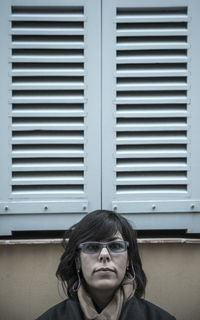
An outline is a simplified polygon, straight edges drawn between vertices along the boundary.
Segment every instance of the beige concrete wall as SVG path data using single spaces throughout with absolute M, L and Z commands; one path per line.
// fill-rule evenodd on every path
M 34 245 L 0 245 L 0 320 L 33 320 L 51 306 L 62 300 L 58 293 L 57 282 L 55 275 L 56 270 L 62 250 L 61 245 L 56 244 Z M 200 320 L 200 244 L 141 244 L 139 245 L 144 268 L 148 278 L 148 282 L 146 294 L 146 299 L 164 308 L 176 316 L 177 320 Z

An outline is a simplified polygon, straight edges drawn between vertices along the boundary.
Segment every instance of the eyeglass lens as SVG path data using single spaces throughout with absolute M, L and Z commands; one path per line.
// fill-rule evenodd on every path
M 99 253 L 102 249 L 104 247 L 106 247 L 109 251 L 114 253 L 118 253 L 122 252 L 126 250 L 127 246 L 126 242 L 122 241 L 113 241 L 106 243 L 96 242 L 92 242 L 84 243 L 81 247 L 83 251 L 83 252 L 91 254 Z

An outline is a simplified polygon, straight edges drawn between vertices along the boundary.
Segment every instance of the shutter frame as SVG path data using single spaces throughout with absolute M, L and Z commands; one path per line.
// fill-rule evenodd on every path
M 178 62 L 181 63 L 188 60 L 188 69 L 187 73 L 182 72 L 181 77 L 185 77 L 192 70 L 193 74 L 198 74 L 197 53 L 191 52 L 191 46 L 195 41 L 197 35 L 194 30 L 197 30 L 198 22 L 197 18 L 193 19 L 193 15 L 198 11 L 198 1 L 169 1 L 162 3 L 159 1 L 137 1 L 133 4 L 130 0 L 124 1 L 120 1 L 113 2 L 108 9 L 106 1 L 103 1 L 103 27 L 103 42 L 105 43 L 103 55 L 103 65 L 110 66 L 103 69 L 103 78 L 106 79 L 103 88 L 104 102 L 103 100 L 104 115 L 103 122 L 105 126 L 110 123 L 110 131 L 108 128 L 104 129 L 110 138 L 103 137 L 103 208 L 113 210 L 126 215 L 136 223 L 137 228 L 144 229 L 186 229 L 190 232 L 199 232 L 200 229 L 192 223 L 195 214 L 195 220 L 200 222 L 200 218 L 199 214 L 200 210 L 199 202 L 200 198 L 197 194 L 199 187 L 199 183 L 195 182 L 195 172 L 199 164 L 200 155 L 194 152 L 194 149 L 197 144 L 197 139 L 192 145 L 192 140 L 200 134 L 197 124 L 198 113 L 196 103 L 191 106 L 191 102 L 192 96 L 197 97 L 197 77 L 193 78 L 193 87 L 191 92 L 191 78 L 188 82 L 188 97 L 184 100 L 180 97 L 165 102 L 167 103 L 173 103 L 180 106 L 184 103 L 188 104 L 188 111 L 176 109 L 173 113 L 166 111 L 162 116 L 164 120 L 168 115 L 169 123 L 174 116 L 182 118 L 187 116 L 188 124 L 183 130 L 188 130 L 187 138 L 181 138 L 181 135 L 173 140 L 175 144 L 179 141 L 182 145 L 184 144 L 188 147 L 187 156 L 188 161 L 186 165 L 180 164 L 178 169 L 178 161 L 172 165 L 164 167 L 164 165 L 162 170 L 177 170 L 178 177 L 180 170 L 187 170 L 187 179 L 188 191 L 184 194 L 173 193 L 159 196 L 156 192 L 150 192 L 148 196 L 138 191 L 134 193 L 129 189 L 129 185 L 133 185 L 142 184 L 144 179 L 135 178 L 135 181 L 130 178 L 134 173 L 137 178 L 139 170 L 142 170 L 146 179 L 147 187 L 150 182 L 147 173 L 153 168 L 146 162 L 147 169 L 144 162 L 143 169 L 139 169 L 140 158 L 146 159 L 141 153 L 134 153 L 135 164 L 131 167 L 127 165 L 121 165 L 120 170 L 116 165 L 117 159 L 126 158 L 128 164 L 128 159 L 132 157 L 128 149 L 124 155 L 116 152 L 116 145 L 118 145 L 118 150 L 122 150 L 123 142 L 131 145 L 131 138 L 122 135 L 123 131 L 129 131 L 129 136 L 134 132 L 136 138 L 132 139 L 132 144 L 136 146 L 144 143 L 144 146 L 149 144 L 141 137 L 137 138 L 138 133 L 141 129 L 137 127 L 141 117 L 145 118 L 145 113 L 132 109 L 132 114 L 128 111 L 124 112 L 121 105 L 127 103 L 127 110 L 131 109 L 131 104 L 136 104 L 141 105 L 145 103 L 145 99 L 138 98 L 134 98 L 134 102 L 129 98 L 120 101 L 116 96 L 116 92 L 120 90 L 127 90 L 128 97 L 128 90 L 141 90 L 145 90 L 137 81 L 134 88 L 120 82 L 128 73 L 122 72 L 120 75 L 115 72 L 115 64 L 119 64 L 122 66 L 126 63 L 136 63 L 136 58 L 139 63 L 155 63 L 156 59 L 148 60 L 148 55 L 134 58 L 130 55 L 118 57 L 114 54 L 119 50 L 135 50 L 139 52 L 146 47 L 138 46 L 133 46 L 126 44 L 123 46 L 115 43 L 116 37 L 120 35 L 131 37 L 131 33 L 135 38 L 139 29 L 132 33 L 125 29 L 125 22 L 134 24 L 130 14 L 127 19 L 122 16 L 117 18 L 117 8 L 135 8 L 142 11 L 145 8 L 158 8 L 188 7 L 188 18 L 184 19 L 175 17 L 177 21 L 186 21 L 188 24 L 188 44 L 183 48 L 189 50 L 188 59 L 182 57 Z M 122 125 L 127 118 L 127 123 L 130 123 L 130 118 L 133 118 L 134 127 L 130 124 L 125 129 L 117 127 L 117 122 L 120 116 Z M 123 185 L 123 180 L 127 182 L 127 193 L 123 195 L 116 192 L 116 187 Z M 150 14 L 148 19 L 142 18 L 134 21 L 136 24 L 145 22 L 152 23 L 156 20 Z M 155 124 L 160 115 L 159 111 L 155 109 L 154 114 Z M 151 75 L 146 72 L 141 75 L 148 82 Z M 119 29 L 115 28 L 115 23 L 124 23 L 123 28 Z M 182 151 L 176 154 L 178 158 L 183 159 L 184 155 Z M 172 72 L 166 76 L 177 77 L 178 73 Z M 147 108 L 146 119 L 153 115 Z M 156 134 L 152 143 L 158 143 L 159 138 Z M 194 118 L 191 118 L 192 108 L 196 109 Z M 155 165 L 152 171 L 156 173 L 160 170 Z M 125 172 L 129 173 L 129 178 L 123 178 Z M 181 186 L 185 179 L 177 179 Z M 143 132 L 151 131 L 153 129 L 143 128 Z M 164 103 L 162 98 L 155 103 Z M 165 129 L 160 128 L 161 137 Z M 106 13 L 106 10 L 112 12 L 112 16 Z M 115 82 L 115 78 L 119 80 L 120 86 Z M 117 140 L 115 134 L 118 134 L 121 140 Z M 177 58 L 173 58 L 172 63 L 177 62 Z M 177 126 L 168 130 L 178 130 Z M 136 75 L 130 73 L 128 76 L 136 77 Z M 148 104 L 153 106 L 153 102 L 149 100 Z M 159 77 L 158 71 L 153 77 Z M 161 179 L 161 188 L 165 180 Z M 168 214 L 168 223 L 166 223 L 166 214 Z M 116 180 L 117 173 L 121 180 Z M 195 54 L 196 64 L 191 65 L 194 61 Z M 156 62 L 164 62 L 163 58 Z M 110 94 L 106 92 L 108 85 Z M 162 156 L 158 153 L 154 158 Z M 155 133 L 159 130 L 154 126 Z M 167 17 L 162 21 L 167 23 Z M 152 90 L 149 85 L 146 90 Z M 194 120 L 195 118 L 196 122 L 195 126 L 193 127 Z M 113 39 L 108 43 L 109 37 Z M 117 103 L 119 106 L 119 111 L 117 111 Z M 172 86 L 170 90 L 176 90 Z M 112 107 L 108 110 L 112 101 Z M 162 46 L 162 50 L 167 49 Z M 112 78 L 108 75 L 112 73 Z M 182 47 L 177 46 L 178 50 Z M 171 160 L 174 157 L 172 153 Z M 171 61 L 168 59 L 167 64 Z M 158 18 L 157 22 L 161 22 Z M 193 60 L 191 63 L 191 56 Z M 124 174 L 118 174 L 120 172 Z
M 15 77 L 14 82 L 9 85 L 9 98 L 7 97 L 8 91 L 8 81 L 4 86 L 5 104 L 3 112 L 4 116 L 2 120 L 1 137 L 6 137 L 10 143 L 5 142 L 5 156 L 1 161 L 4 176 L 0 201 L 0 233 L 4 235 L 9 234 L 14 230 L 41 230 L 62 229 L 76 222 L 88 212 L 99 208 L 101 203 L 100 194 L 101 181 L 100 176 L 101 161 L 100 150 L 100 58 L 100 42 L 101 38 L 100 31 L 100 1 L 83 0 L 69 1 L 60 0 L 49 6 L 49 0 L 35 1 L 11 0 L 10 3 L 3 1 L 5 9 L 1 11 L 4 17 L 4 24 L 9 25 L 12 16 L 9 12 L 10 8 L 20 6 L 19 10 L 24 10 L 23 6 L 28 8 L 32 6 L 34 11 L 38 7 L 42 8 L 44 16 L 46 8 L 70 7 L 84 7 L 84 16 L 80 19 L 84 24 L 84 46 L 77 45 L 72 43 L 72 48 L 84 48 L 84 57 L 75 59 L 74 63 L 85 63 L 84 72 L 77 71 L 59 71 L 54 74 L 55 77 L 84 77 L 84 84 L 71 82 L 60 84 L 48 82 L 34 82 L 37 77 L 41 76 L 41 72 L 36 69 L 30 72 L 23 72 L 18 68 L 14 74 L 5 70 L 6 76 Z M 25 108 L 24 97 L 19 97 L 16 101 L 18 107 L 20 103 L 24 108 L 16 108 L 7 112 L 7 105 L 15 102 L 11 96 L 11 90 L 15 91 L 17 97 L 20 92 L 28 93 L 32 90 L 43 91 L 52 89 L 49 94 L 58 88 L 64 93 L 68 90 L 84 90 L 84 98 L 80 101 L 79 97 L 72 102 L 76 105 L 82 103 L 84 107 L 83 111 L 74 110 L 68 111 L 63 109 L 55 115 L 60 122 L 62 127 L 58 124 L 55 132 L 61 130 L 68 135 L 57 137 L 40 135 L 40 130 L 38 138 L 33 136 L 35 129 L 41 129 L 31 119 L 39 115 L 42 123 L 47 116 L 47 121 L 52 119 L 55 111 L 50 106 L 56 103 L 66 103 L 66 98 L 58 100 L 50 97 L 40 112 L 38 102 L 42 106 L 43 101 L 40 97 L 34 100 L 27 98 L 27 103 L 35 103 L 36 109 L 29 110 Z M 20 155 L 25 156 L 21 165 L 18 160 L 18 153 L 19 147 L 28 142 L 29 149 L 34 151 L 33 144 L 46 145 L 55 141 L 58 147 L 62 145 L 64 138 L 69 148 L 76 146 L 77 140 L 84 145 L 84 153 L 72 152 L 68 159 L 73 163 L 63 165 L 63 161 L 56 168 L 56 163 L 44 168 L 44 161 L 40 165 L 37 173 L 38 166 L 32 151 L 32 163 L 26 162 L 27 149 Z M 77 181 L 78 185 L 84 183 L 84 193 L 68 195 L 43 195 L 39 192 L 36 196 L 24 193 L 27 189 L 26 185 L 32 182 L 33 190 L 40 180 L 44 191 L 49 181 L 60 184 L 61 189 L 67 183 L 70 189 Z M 14 134 L 12 142 L 17 152 L 14 158 L 18 161 L 13 168 L 14 178 L 11 182 L 11 121 L 12 115 L 15 120 L 14 127 Z M 28 33 L 38 37 L 39 33 L 48 34 L 39 27 L 39 31 L 19 29 L 7 30 L 10 38 L 13 33 L 16 38 Z M 5 53 L 2 65 L 7 66 L 6 62 L 10 56 L 10 49 L 19 50 L 23 47 L 22 43 L 7 44 L 9 38 L 5 37 Z M 41 19 L 34 14 L 27 18 L 22 15 L 13 19 L 17 21 L 16 28 L 23 26 L 22 19 L 27 24 L 32 19 L 36 28 Z M 67 19 L 55 13 L 52 25 L 61 20 L 58 24 L 63 23 Z M 15 196 L 11 191 L 11 185 L 16 186 L 22 190 L 22 194 Z M 80 23 L 76 14 L 68 18 L 69 24 L 74 24 Z M 84 155 L 84 163 L 81 165 L 73 161 L 73 157 L 77 157 Z M 58 61 L 60 63 L 73 63 L 74 57 L 67 57 Z M 65 36 L 70 37 L 70 32 L 63 32 L 58 30 L 50 33 L 55 37 L 60 33 L 69 33 Z M 69 117 L 69 128 L 66 128 L 66 123 L 62 123 L 63 117 Z M 82 31 L 76 32 L 72 30 L 72 37 L 77 37 L 77 33 L 82 36 Z M 51 59 L 43 59 L 46 64 L 57 62 Z M 47 134 L 53 129 L 51 124 L 46 126 Z M 21 59 L 22 63 L 29 63 L 30 59 L 27 55 L 27 59 Z M 10 63 L 20 63 L 20 59 L 16 60 L 10 59 Z M 48 170 L 55 171 L 55 175 L 50 174 L 50 181 L 48 175 Z M 24 123 L 20 123 L 21 119 L 28 119 L 25 128 Z M 46 15 L 45 23 L 49 24 L 51 19 Z M 27 48 L 35 50 L 37 46 L 33 44 Z M 63 169 L 66 173 L 62 178 L 59 174 Z M 9 168 L 5 171 L 5 163 L 9 163 Z M 84 170 L 83 178 L 79 174 L 80 170 Z M 84 122 L 77 124 L 81 116 Z M 81 129 L 84 133 L 81 137 L 78 133 Z M 52 76 L 47 69 L 46 77 Z M 78 132 L 73 137 L 69 132 Z M 31 63 L 37 63 L 37 56 Z M 64 157 L 61 149 L 60 160 Z M 44 109 L 49 105 L 49 113 Z M 76 120 L 72 126 L 71 118 Z M 31 76 L 31 82 L 25 79 Z M 43 42 L 40 49 L 46 46 Z M 49 50 L 53 50 L 54 46 L 50 46 Z M 57 50 L 61 50 L 62 46 L 58 46 Z M 75 174 L 74 179 L 70 172 Z M 91 43 L 96 47 L 92 49 Z M 93 118 L 95 113 L 97 117 Z M 45 124 L 41 126 L 42 130 Z M 70 48 L 70 45 L 65 47 Z

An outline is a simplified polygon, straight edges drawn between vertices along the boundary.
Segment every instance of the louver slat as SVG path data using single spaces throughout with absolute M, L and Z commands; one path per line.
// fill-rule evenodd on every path
M 119 22 L 143 22 L 145 23 L 150 22 L 155 23 L 162 22 L 160 23 L 167 22 L 187 22 L 188 20 L 187 12 L 185 7 L 164 7 L 158 8 L 160 7 L 154 8 L 149 7 L 145 8 L 134 8 L 129 7 L 125 8 L 118 8 L 117 10 L 117 14 L 116 21 Z
M 160 171 L 162 172 L 170 170 L 171 171 L 187 171 L 188 169 L 187 163 L 185 158 L 169 158 L 165 159 L 159 158 L 151 158 L 147 159 L 141 158 L 137 159 L 137 158 L 126 159 L 122 158 L 124 159 L 117 159 L 116 171 L 119 173 L 120 172 L 124 172 L 128 171 L 130 172 L 134 171 L 135 172 L 140 171 L 144 172 L 148 171 L 155 172 Z
M 147 144 L 151 143 L 156 144 L 167 144 L 170 142 L 174 144 L 186 144 L 187 140 L 186 131 L 179 131 L 181 132 L 175 131 L 165 131 L 163 132 L 157 131 L 149 133 L 150 132 L 118 132 L 117 135 L 117 145 L 124 145 L 129 144 L 127 145 L 134 144 Z
M 46 90 L 50 89 L 57 90 L 55 89 L 76 90 L 81 90 L 85 88 L 84 82 L 83 81 L 83 77 L 46 77 L 42 76 L 40 77 L 34 77 L 34 79 L 31 77 L 20 77 L 18 80 L 18 77 L 13 77 L 12 86 L 12 90 Z
M 21 49 L 23 55 L 23 51 L 27 52 L 30 56 L 30 49 L 35 49 L 35 53 L 36 52 L 42 53 L 39 49 L 52 49 L 56 47 L 58 49 L 64 50 L 65 49 L 84 49 L 83 36 L 79 37 L 66 39 L 66 36 L 61 36 L 57 35 L 53 36 L 45 35 L 41 36 L 28 36 L 30 35 L 25 36 L 15 35 L 17 36 L 12 35 L 13 42 L 13 46 L 12 46 L 14 54 L 19 53 L 15 50 L 17 49 Z M 15 40 L 18 39 L 18 41 Z M 12 60 L 15 61 L 15 59 Z
M 50 158 L 26 159 L 22 160 L 21 158 L 19 159 L 15 158 L 14 160 L 13 158 L 13 172 L 25 172 L 23 171 L 30 172 L 35 172 L 43 171 L 41 172 L 50 171 L 74 171 L 72 172 L 78 171 L 82 171 L 82 173 L 84 169 L 84 165 L 83 158 Z
M 18 62 L 12 65 L 13 69 L 10 74 L 12 76 L 46 76 L 44 75 L 51 76 L 83 76 L 84 74 L 83 64 L 77 64 L 67 63 L 70 62 L 76 62 L 74 61 L 79 60 L 79 58 L 77 59 L 73 58 L 74 60 L 72 61 L 72 58 L 69 58 L 66 56 L 58 56 L 56 55 L 51 57 L 45 56 L 44 57 L 40 56 L 35 58 L 35 56 L 30 58 L 26 56 L 17 59 Z M 59 60 L 63 64 L 57 63 L 53 63 L 53 59 L 56 62 Z M 41 62 L 45 60 L 45 64 Z M 28 62 L 27 61 L 31 63 L 25 63 L 23 62 Z M 81 61 L 83 61 L 82 57 L 81 59 L 80 57 Z M 37 63 L 39 59 L 41 61 Z M 47 63 L 47 62 L 51 62 L 51 63 Z
M 147 50 L 149 51 L 139 50 L 135 51 L 129 50 L 117 51 L 117 63 L 125 63 L 123 64 L 130 63 L 136 63 L 140 64 L 143 63 L 147 64 L 152 63 L 175 63 L 175 62 L 179 63 L 183 63 L 188 61 L 187 56 L 187 51 L 178 49 L 179 50 L 171 50 L 168 49 L 164 50 Z
M 77 173 L 73 175 L 67 174 L 67 172 L 64 172 L 60 171 L 62 172 L 56 172 L 55 176 L 54 174 L 53 176 L 53 172 L 45 174 L 39 174 L 36 172 L 30 174 L 30 173 L 23 172 L 23 174 L 21 173 L 14 173 L 13 176 L 13 185 L 31 185 L 39 185 L 37 184 L 43 185 L 62 184 L 66 185 L 71 184 L 83 184 L 83 177 L 81 172 L 79 175 L 77 171 Z
M 38 11 L 38 6 L 32 6 L 27 7 L 25 6 L 21 6 L 19 7 L 15 6 L 12 10 L 12 15 L 10 16 L 10 20 L 17 21 L 57 21 L 55 22 L 62 21 L 69 21 L 67 22 L 73 21 L 71 22 L 77 21 L 78 23 L 81 21 L 85 21 L 86 17 L 85 19 L 83 8 L 84 7 L 76 6 L 72 7 L 60 6 L 59 7 L 53 6 L 40 6 Z
M 116 74 L 117 78 L 126 77 L 162 77 L 184 77 L 188 76 L 187 65 L 183 63 L 176 64 L 178 63 L 171 64 L 165 63 L 167 64 L 161 63 L 159 65 L 155 63 L 156 64 L 130 64 L 129 63 L 122 65 L 118 64 Z
M 117 9 L 116 24 L 116 115 L 116 191 L 117 201 L 129 200 L 133 201 L 149 199 L 149 195 L 158 200 L 164 200 L 168 194 L 179 195 L 187 194 L 188 188 L 188 180 L 187 149 L 188 139 L 187 135 L 188 127 L 187 109 L 188 97 L 188 67 L 186 63 L 188 61 L 187 50 L 189 46 L 187 39 L 188 32 L 187 23 L 188 19 L 186 7 L 156 8 L 125 8 L 121 7 Z M 134 199 L 130 196 L 134 194 Z
M 12 196 L 18 198 L 29 197 L 66 197 L 70 199 L 79 195 L 84 196 L 84 189 L 85 179 L 84 174 L 85 168 L 84 161 L 85 155 L 84 146 L 85 140 L 84 136 L 85 126 L 84 119 L 85 115 L 84 106 L 85 101 L 84 38 L 84 23 L 85 19 L 83 7 L 47 7 L 37 6 L 21 7 L 14 6 L 10 17 L 12 26 L 10 32 L 12 39 L 11 45 L 12 53 L 11 61 L 12 65 L 10 73 L 12 80 L 10 87 L 12 93 L 10 101 L 12 105 Z
M 69 158 L 79 157 L 84 157 L 83 145 L 61 145 L 63 146 L 57 145 L 42 145 L 44 144 L 36 145 L 14 145 L 13 143 L 13 150 L 12 154 L 13 158 L 29 158 L 27 159 L 34 158 L 45 158 L 43 157 L 51 158 L 56 157 L 60 158 L 64 158 L 68 157 Z
M 54 116 L 56 113 L 58 117 L 67 117 L 71 118 L 78 117 L 83 117 L 85 116 L 85 112 L 83 108 L 82 104 L 52 104 L 37 104 L 31 103 L 33 104 L 13 104 L 12 112 L 12 116 L 16 118 L 21 117 L 35 117 L 36 115 L 39 117 L 45 117 Z

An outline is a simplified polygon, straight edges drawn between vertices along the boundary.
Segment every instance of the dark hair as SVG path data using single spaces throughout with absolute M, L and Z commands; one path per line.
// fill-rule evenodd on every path
M 142 268 L 142 265 L 138 250 L 136 232 L 124 217 L 114 212 L 105 210 L 96 210 L 85 216 L 81 221 L 70 228 L 64 235 L 64 243 L 65 250 L 61 258 L 56 274 L 59 280 L 61 280 L 64 291 L 70 298 L 74 298 L 78 295 L 73 290 L 73 286 L 77 281 L 77 273 L 75 260 L 78 254 L 78 245 L 83 242 L 88 241 L 100 241 L 108 239 L 114 235 L 118 230 L 122 235 L 124 240 L 129 242 L 128 254 L 130 266 L 133 265 L 135 272 L 135 278 L 137 286 L 135 294 L 137 297 L 141 297 L 145 291 L 146 281 L 146 276 Z M 70 240 L 67 242 L 67 237 Z

